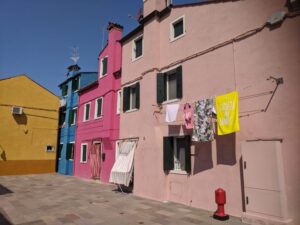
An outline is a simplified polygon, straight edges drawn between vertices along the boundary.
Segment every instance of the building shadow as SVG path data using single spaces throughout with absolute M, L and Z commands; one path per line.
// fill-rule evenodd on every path
M 212 142 L 193 142 L 195 147 L 194 163 L 194 167 L 193 172 L 194 175 L 203 171 L 213 168 L 212 151 Z
M 27 115 L 23 113 L 24 114 L 18 115 L 13 114 L 13 117 L 17 124 L 22 125 L 27 125 Z
M 236 135 L 235 133 L 231 133 L 231 134 L 224 135 L 218 136 L 220 135 L 216 135 L 216 144 L 217 150 L 216 148 L 217 154 L 217 164 L 230 165 L 234 165 L 237 163 L 236 158 Z
M 7 218 L 4 214 L 4 212 L 3 214 L 1 209 L 0 212 L 0 224 L 3 225 L 13 225 Z
M 0 195 L 3 195 L 13 193 L 11 190 L 0 184 Z

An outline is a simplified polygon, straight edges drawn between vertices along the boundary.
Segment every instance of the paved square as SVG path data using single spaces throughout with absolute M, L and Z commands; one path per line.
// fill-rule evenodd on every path
M 69 225 L 73 224 L 80 225 L 133 225 L 137 224 L 152 225 L 193 225 L 197 224 L 202 225 L 219 225 L 223 224 L 238 225 L 242 225 L 240 219 L 231 217 L 229 221 L 222 222 L 215 220 L 211 217 L 212 213 L 175 203 L 163 203 L 140 198 L 130 194 L 121 193 L 114 190 L 116 186 L 110 185 L 105 185 L 95 181 L 84 180 L 79 178 L 54 174 L 46 174 L 44 175 L 8 176 L 0 177 L 0 225 Z

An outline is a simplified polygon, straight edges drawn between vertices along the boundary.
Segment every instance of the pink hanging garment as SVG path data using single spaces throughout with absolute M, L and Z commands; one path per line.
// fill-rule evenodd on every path
M 188 103 L 187 102 L 184 106 L 183 111 L 183 117 L 186 128 L 187 129 L 193 129 L 194 125 L 194 109 L 192 105 Z

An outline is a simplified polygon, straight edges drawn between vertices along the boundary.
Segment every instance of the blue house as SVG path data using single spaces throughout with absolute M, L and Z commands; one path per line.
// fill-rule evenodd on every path
M 59 85 L 61 92 L 60 108 L 59 133 L 58 143 L 59 145 L 59 150 L 57 156 L 57 171 L 62 174 L 69 175 L 73 175 L 73 166 L 74 152 L 75 140 L 76 122 L 78 99 L 78 90 L 96 81 L 98 77 L 98 72 L 80 72 L 80 67 L 77 65 L 72 65 L 68 67 L 67 79 Z

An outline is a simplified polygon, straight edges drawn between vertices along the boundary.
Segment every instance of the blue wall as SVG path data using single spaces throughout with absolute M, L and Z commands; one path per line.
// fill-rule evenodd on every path
M 58 161 L 58 172 L 62 174 L 69 175 L 73 175 L 73 160 L 66 160 L 67 148 L 67 144 L 71 142 L 75 142 L 76 124 L 70 126 L 68 122 L 69 120 L 69 112 L 78 105 L 78 91 L 72 92 L 72 82 L 73 78 L 79 76 L 79 82 L 80 88 L 84 87 L 92 83 L 97 80 L 98 76 L 97 72 L 79 72 L 71 74 L 74 76 L 69 77 L 65 82 L 68 86 L 68 93 L 66 97 L 60 97 L 66 99 L 66 104 L 65 108 L 66 114 L 64 126 L 60 128 L 59 143 L 64 145 L 61 152 L 61 157 Z

